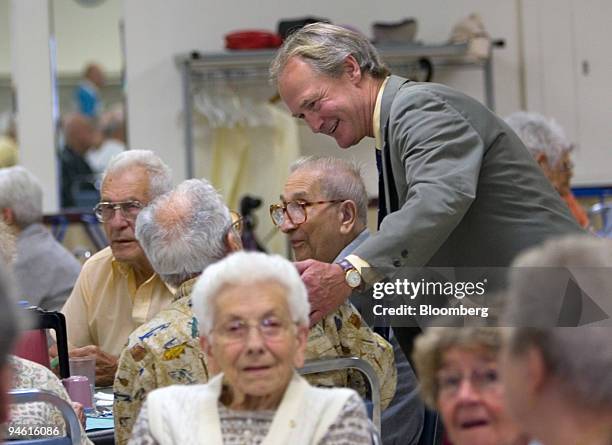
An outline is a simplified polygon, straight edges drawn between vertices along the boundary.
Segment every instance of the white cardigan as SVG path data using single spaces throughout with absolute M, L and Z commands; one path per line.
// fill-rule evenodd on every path
M 222 445 L 221 427 L 217 404 L 222 388 L 223 374 L 218 374 L 205 385 L 175 385 L 155 390 L 148 395 L 146 402 L 150 429 L 153 436 L 161 445 L 174 444 L 178 445 L 193 444 Z M 331 424 L 335 422 L 342 408 L 354 391 L 350 389 L 340 388 L 317 388 L 310 385 L 301 377 L 296 372 L 287 388 L 275 415 L 269 431 L 262 445 L 274 445 L 283 444 L 304 445 L 317 444 L 326 434 Z

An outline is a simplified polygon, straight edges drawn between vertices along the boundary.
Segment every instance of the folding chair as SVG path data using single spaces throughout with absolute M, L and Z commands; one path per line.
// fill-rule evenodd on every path
M 56 340 L 58 352 L 60 378 L 65 378 L 70 377 L 68 348 L 66 324 L 64 315 L 60 312 L 50 311 L 46 311 L 34 306 L 32 306 L 25 309 L 33 323 L 31 331 L 25 331 L 26 336 L 36 330 L 42 330 L 51 329 L 55 331 Z M 48 357 L 45 364 L 29 355 L 33 349 L 28 347 L 27 340 L 19 342 L 14 355 L 27 359 L 35 361 L 49 368 Z M 42 347 L 46 348 L 46 341 L 43 341 Z
M 376 373 L 371 365 L 364 360 L 357 357 L 339 357 L 335 358 L 325 358 L 307 361 L 303 367 L 297 370 L 302 375 L 345 369 L 355 369 L 364 375 L 368 383 L 369 394 L 373 407 L 372 417 L 371 421 L 372 425 L 372 438 L 375 445 L 382 443 L 380 438 L 381 424 L 381 405 L 380 384 Z
M 10 397 L 12 398 L 11 403 L 17 404 L 37 402 L 49 403 L 56 407 L 61 413 L 66 423 L 66 432 L 67 436 L 35 439 L 31 439 L 11 441 L 10 443 L 16 445 L 75 445 L 80 444 L 81 438 L 81 431 L 78 418 L 75 412 L 70 404 L 55 394 L 48 391 L 36 389 L 17 389 L 9 392 Z

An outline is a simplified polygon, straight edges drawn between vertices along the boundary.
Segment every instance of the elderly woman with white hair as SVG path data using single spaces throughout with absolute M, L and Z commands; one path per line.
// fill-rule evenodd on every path
M 612 331 L 610 327 L 610 301 L 612 297 L 612 241 L 587 237 L 571 237 L 551 241 L 522 255 L 515 261 L 507 297 L 506 322 L 510 327 L 505 338 L 502 356 L 503 379 L 508 408 L 521 427 L 544 445 L 571 444 L 612 444 Z
M 369 425 L 363 403 L 354 390 L 339 388 L 316 388 L 309 385 L 295 370 L 303 365 L 309 325 L 309 305 L 305 287 L 293 265 L 282 257 L 250 252 L 238 252 L 207 268 L 197 282 L 192 293 L 193 309 L 201 326 L 201 342 L 210 364 L 221 372 L 204 385 L 190 386 L 172 386 L 151 392 L 142 408 L 129 444 L 236 444 L 241 443 L 264 444 L 371 444 Z

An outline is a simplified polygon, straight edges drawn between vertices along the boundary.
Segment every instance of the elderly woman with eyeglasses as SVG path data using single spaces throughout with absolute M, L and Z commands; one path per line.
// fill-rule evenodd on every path
M 341 388 L 314 388 L 298 375 L 295 369 L 303 365 L 309 325 L 309 305 L 305 288 L 292 264 L 281 257 L 252 252 L 238 252 L 207 268 L 195 285 L 192 296 L 194 312 L 201 326 L 201 343 L 211 366 L 221 372 L 204 385 L 167 387 L 150 393 L 136 423 L 130 444 L 296 444 L 371 444 L 370 429 L 363 402 L 353 390 Z
M 500 328 L 471 328 L 430 328 L 417 339 L 413 357 L 420 383 L 422 396 L 425 402 L 440 413 L 448 438 L 453 445 L 525 445 L 529 442 L 507 415 L 503 400 L 503 391 L 498 371 L 498 355 L 502 342 Z

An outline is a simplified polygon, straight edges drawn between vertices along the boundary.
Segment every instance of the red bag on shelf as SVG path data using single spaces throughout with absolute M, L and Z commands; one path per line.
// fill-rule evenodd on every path
M 246 30 L 244 31 L 238 31 L 230 33 L 225 36 L 225 47 L 228 49 L 242 50 L 255 49 L 278 48 L 283 43 L 280 35 L 269 31 L 257 30 Z

